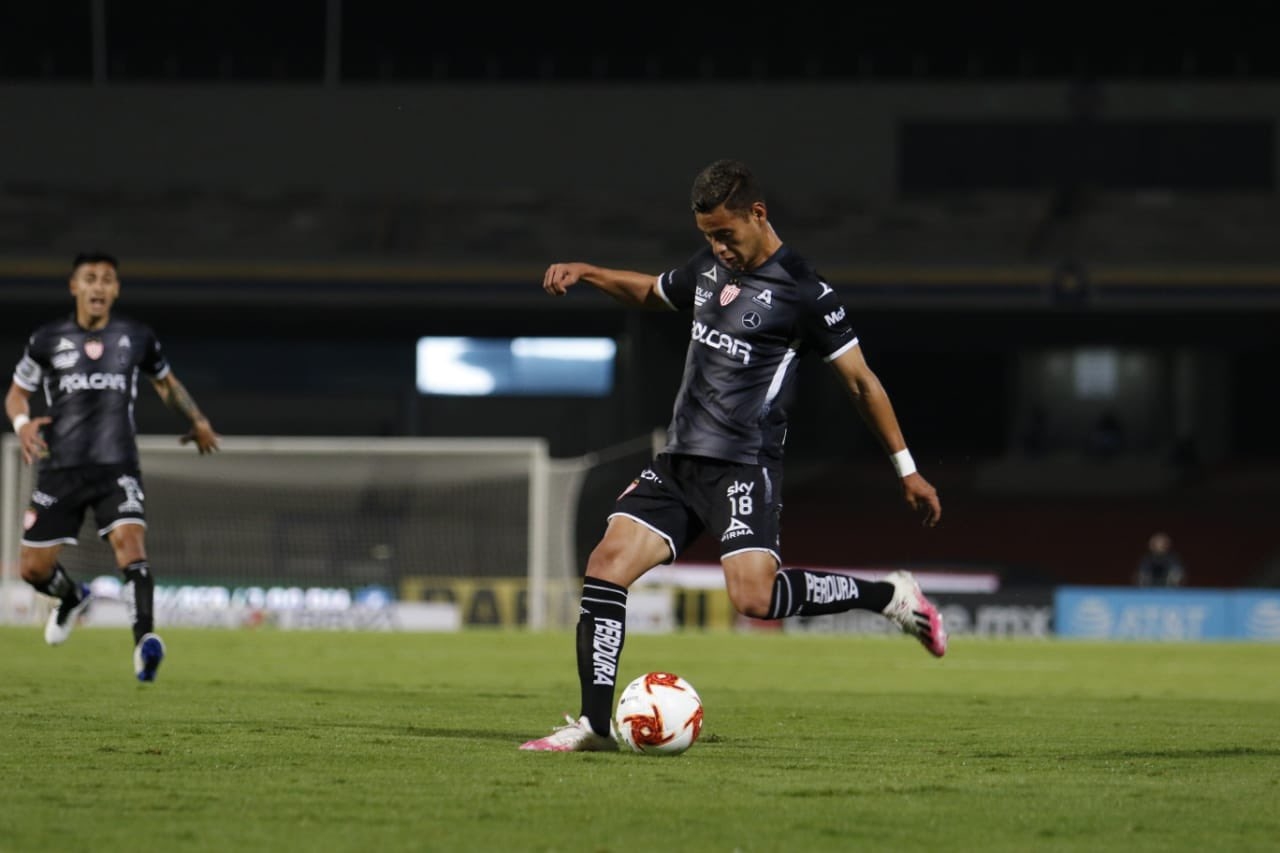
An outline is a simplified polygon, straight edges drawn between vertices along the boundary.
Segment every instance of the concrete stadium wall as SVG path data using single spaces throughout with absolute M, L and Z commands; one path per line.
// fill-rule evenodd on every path
M 877 200 L 895 193 L 895 129 L 899 120 L 930 118 L 1054 118 L 1067 116 L 1067 84 L 822 84 L 707 84 L 690 86 L 482 84 L 326 88 L 297 86 L 0 85 L 0 184 L 19 182 L 90 188 L 179 188 L 276 192 L 293 189 L 326 189 L 346 193 L 497 192 L 528 189 L 682 199 L 695 172 L 711 159 L 727 155 L 747 159 L 776 189 L 799 194 L 840 192 Z M 1280 116 L 1280 84 L 1117 84 L 1105 88 L 1102 115 L 1111 118 L 1227 118 Z

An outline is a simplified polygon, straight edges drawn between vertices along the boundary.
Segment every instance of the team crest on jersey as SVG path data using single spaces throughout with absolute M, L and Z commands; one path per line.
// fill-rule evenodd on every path
M 741 287 L 731 282 L 725 285 L 722 289 L 719 296 L 719 302 L 722 306 L 726 306 L 735 300 L 741 291 Z
M 85 341 L 84 350 L 86 356 L 92 360 L 96 360 L 100 358 L 104 351 L 104 346 L 101 340 L 95 339 Z

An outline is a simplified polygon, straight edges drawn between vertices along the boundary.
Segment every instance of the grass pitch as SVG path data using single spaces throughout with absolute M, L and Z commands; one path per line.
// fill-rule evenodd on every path
M 701 633 L 629 636 L 619 683 L 650 669 L 670 669 L 690 679 L 704 699 L 706 720 L 701 740 L 684 756 L 526 753 L 516 748 L 578 710 L 572 636 L 499 630 L 432 634 L 164 630 L 169 654 L 153 686 L 134 681 L 127 630 L 81 628 L 62 648 L 45 647 L 39 627 L 0 629 L 0 850 L 7 851 L 641 851 L 1014 851 L 1275 850 L 1280 828 L 1280 644 L 1113 644 L 954 638 L 949 656 L 938 662 L 907 637 Z

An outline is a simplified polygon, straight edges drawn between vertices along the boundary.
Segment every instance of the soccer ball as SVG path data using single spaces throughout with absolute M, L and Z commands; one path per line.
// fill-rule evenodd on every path
M 676 755 L 684 752 L 697 740 L 703 724 L 703 707 L 699 696 L 691 684 L 672 672 L 649 672 L 631 681 L 621 693 L 615 714 L 615 724 L 619 741 L 638 753 L 662 755 Z

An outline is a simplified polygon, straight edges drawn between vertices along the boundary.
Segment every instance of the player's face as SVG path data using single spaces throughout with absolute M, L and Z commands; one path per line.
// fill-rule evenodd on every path
M 745 211 L 728 211 L 723 204 L 706 213 L 695 213 L 696 225 L 710 244 L 718 259 L 731 269 L 741 271 L 752 270 L 768 259 L 767 241 L 768 229 L 763 205 L 758 203 Z
M 101 325 L 108 319 L 111 307 L 119 294 L 119 283 L 116 270 L 110 263 L 103 262 L 83 263 L 75 269 L 70 280 L 70 289 L 76 304 L 77 321 L 82 325 L 89 328 Z

